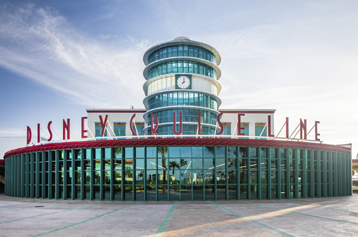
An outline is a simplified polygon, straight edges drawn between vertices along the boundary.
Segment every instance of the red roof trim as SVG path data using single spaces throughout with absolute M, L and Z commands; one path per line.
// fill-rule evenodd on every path
M 147 111 L 145 110 L 119 110 L 121 111 L 115 110 L 87 110 L 87 113 L 144 113 Z
M 25 147 L 12 150 L 5 153 L 4 158 L 15 155 L 33 152 L 68 149 L 92 148 L 101 147 L 113 147 L 122 146 L 126 147 L 131 146 L 253 146 L 290 148 L 323 150 L 347 153 L 351 154 L 351 149 L 349 148 L 336 145 L 332 145 L 316 143 L 292 141 L 265 140 L 249 139 L 212 138 L 149 138 L 147 139 L 131 139 L 109 140 L 88 141 L 72 142 L 59 143 Z
M 249 111 L 243 110 L 237 111 L 239 110 L 225 111 L 219 110 L 219 112 L 226 113 L 260 113 L 269 114 L 273 114 L 276 112 L 274 111 Z

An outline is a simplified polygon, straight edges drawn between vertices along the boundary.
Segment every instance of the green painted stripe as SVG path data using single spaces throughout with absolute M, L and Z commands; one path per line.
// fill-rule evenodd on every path
M 163 222 L 159 228 L 156 234 L 155 233 L 155 237 L 161 237 L 161 236 L 163 233 L 168 223 L 175 208 L 177 203 L 177 201 L 175 201 L 173 205 L 167 215 Z
M 97 216 L 80 222 L 76 223 L 60 228 L 50 231 L 39 234 L 33 237 L 40 236 L 51 233 L 71 227 L 84 223 L 85 223 L 92 220 L 108 215 L 118 211 L 121 210 L 128 208 L 135 205 L 143 203 L 143 201 L 127 206 L 123 207 L 113 211 L 100 215 Z
M 246 220 L 250 221 L 261 226 L 276 232 L 281 234 L 285 236 L 293 237 L 293 235 L 288 234 L 279 230 L 264 224 L 249 218 L 245 216 L 239 214 L 224 207 L 218 204 L 214 203 L 210 201 L 207 202 L 213 203 L 212 204 L 217 206 L 235 215 L 245 219 Z
M 312 215 L 298 212 L 294 211 L 291 211 L 284 209 L 273 207 L 261 204 L 252 203 L 250 202 L 244 201 L 244 202 L 256 205 L 265 207 L 273 209 L 282 210 L 288 212 L 302 215 L 307 216 L 323 219 L 334 221 L 346 223 L 358 225 L 358 223 L 352 222 L 341 220 L 335 219 L 324 217 Z
M 2 222 L 0 222 L 0 224 L 3 224 L 12 222 L 19 221 L 27 219 L 36 218 L 36 217 L 48 215 L 53 214 L 59 213 L 67 211 L 79 209 L 84 208 L 90 206 L 103 204 L 104 203 L 99 203 L 97 204 L 93 204 L 77 207 L 63 210 L 54 212 L 48 213 L 32 216 L 27 217 L 13 220 Z M 107 201 L 106 203 L 108 203 Z

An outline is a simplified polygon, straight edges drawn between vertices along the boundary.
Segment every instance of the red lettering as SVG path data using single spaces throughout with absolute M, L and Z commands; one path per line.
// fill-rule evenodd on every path
M 155 116 L 152 112 L 151 115 L 151 135 L 158 135 L 156 131 L 158 129 L 159 125 L 159 121 L 157 117 L 158 116 Z M 156 124 L 154 128 L 153 125 L 154 127 L 154 118 L 156 120 Z
M 52 121 L 49 122 L 47 127 L 48 127 L 49 134 L 50 136 L 48 140 L 49 141 L 51 141 L 53 137 L 52 130 L 51 132 L 51 127 Z
M 268 137 L 274 137 L 274 135 L 270 133 L 272 132 L 271 125 L 271 115 L 268 115 Z
M 223 132 L 223 126 L 220 120 L 220 117 L 224 114 L 221 112 L 222 113 L 218 114 L 217 118 L 217 122 L 220 127 L 221 131 L 220 129 L 220 132 L 217 132 L 217 135 L 221 135 Z
M 70 137 L 70 120 L 68 117 L 67 122 L 66 124 L 66 122 L 63 118 L 63 140 L 66 140 L 66 130 L 67 132 L 67 138 L 69 141 Z
M 315 139 L 316 141 L 320 141 L 321 140 L 317 137 L 321 135 L 318 133 L 318 125 L 320 122 L 319 121 L 315 121 Z
M 286 117 L 286 138 L 289 138 L 289 119 L 290 118 Z
M 40 143 L 40 124 L 37 124 L 37 142 Z
M 132 114 L 134 115 L 131 117 L 130 124 L 130 129 L 133 135 L 136 136 L 137 136 L 137 134 L 134 130 L 133 128 L 134 124 L 133 122 L 135 117 L 136 117 L 136 114 Z
M 300 139 L 307 139 L 307 122 L 305 118 L 303 123 L 301 118 L 300 120 Z M 304 134 L 303 132 L 304 130 Z
M 27 128 L 27 145 L 31 142 L 32 132 L 31 133 L 31 129 L 28 125 Z
M 182 113 L 180 113 L 180 124 L 179 128 L 180 126 L 179 132 L 176 132 L 176 114 L 174 111 L 173 116 L 173 131 L 175 135 L 181 135 L 182 133 Z
M 246 115 L 244 114 L 238 114 L 238 135 L 241 135 L 245 136 L 245 134 L 241 132 L 241 131 L 245 129 L 246 128 L 242 128 L 241 125 L 241 117 Z
M 103 118 L 102 115 L 99 115 L 101 125 L 102 129 L 101 136 L 102 137 L 104 136 L 106 127 L 108 122 L 108 115 L 106 115 L 104 120 L 103 122 Z
M 85 130 L 85 122 L 84 120 L 89 118 L 87 117 L 82 117 L 81 120 L 81 138 L 89 138 L 87 137 L 89 136 L 84 134 L 88 132 L 88 130 Z

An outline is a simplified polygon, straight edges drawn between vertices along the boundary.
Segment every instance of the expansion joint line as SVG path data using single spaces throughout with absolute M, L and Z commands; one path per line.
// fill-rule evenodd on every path
M 261 204 L 254 203 L 246 201 L 242 201 L 251 204 L 256 205 L 273 209 L 280 210 L 287 212 L 298 214 L 306 216 L 308 216 L 322 219 L 329 220 L 333 221 L 346 223 L 358 225 L 358 223 L 352 222 L 341 220 L 335 219 L 324 217 L 312 215 L 299 212 L 293 211 L 288 210 L 274 207 Z
M 210 201 L 207 201 L 214 205 L 224 210 L 242 218 L 249 221 L 259 225 L 268 229 L 276 232 L 285 236 L 289 237 L 293 237 L 293 235 L 291 235 L 279 230 L 272 227 L 259 222 L 249 218 L 249 217 L 244 216 L 239 214 L 224 207 L 220 205 Z
M 50 231 L 33 236 L 35 237 L 40 236 L 51 233 L 71 227 L 88 222 L 89 221 L 102 217 L 116 212 L 133 206 L 136 205 L 143 203 L 143 201 L 134 204 L 123 207 L 110 212 L 104 213 L 106 214 L 99 215 L 95 217 L 89 219 L 76 223 L 60 228 Z

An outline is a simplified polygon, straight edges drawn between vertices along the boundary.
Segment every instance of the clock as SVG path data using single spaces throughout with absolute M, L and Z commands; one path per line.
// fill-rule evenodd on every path
M 177 84 L 178 88 L 185 89 L 189 88 L 191 82 L 189 78 L 186 76 L 181 76 L 177 78 Z

